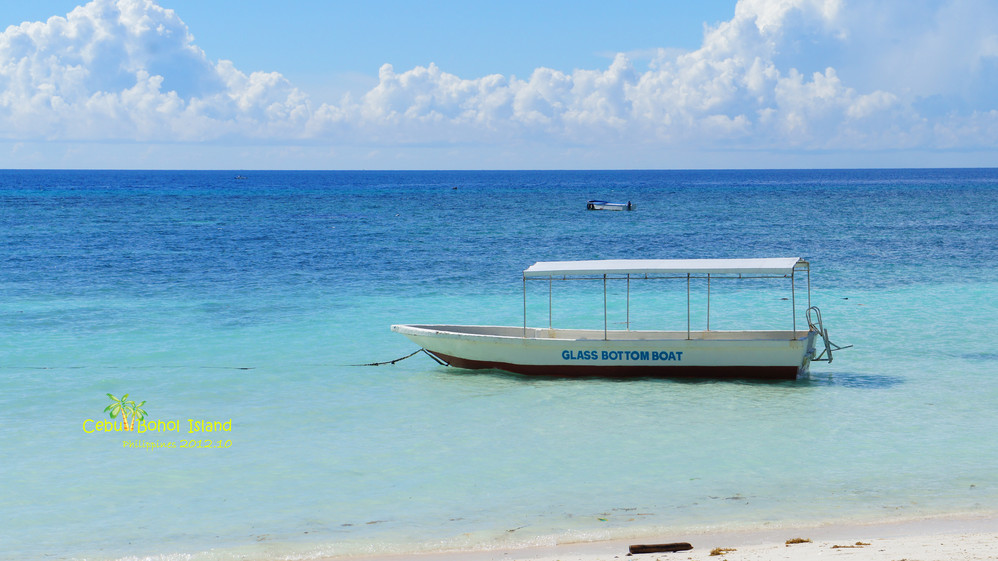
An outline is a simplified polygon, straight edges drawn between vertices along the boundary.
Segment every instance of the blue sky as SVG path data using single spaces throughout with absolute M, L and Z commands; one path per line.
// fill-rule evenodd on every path
M 906 1 L 794 0 L 576 2 L 295 2 L 219 2 L 200 0 L 95 0 L 91 2 L 38 0 L 0 6 L 0 131 L 0 166 L 9 168 L 440 169 L 862 167 L 994 166 L 998 143 L 998 34 L 998 7 L 990 0 L 910 0 Z

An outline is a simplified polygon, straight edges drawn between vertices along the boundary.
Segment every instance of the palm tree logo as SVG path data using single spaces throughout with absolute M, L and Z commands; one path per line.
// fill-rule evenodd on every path
M 124 431 L 131 431 L 135 429 L 136 422 L 144 419 L 148 413 L 142 408 L 147 401 L 143 401 L 137 404 L 132 400 L 127 399 L 129 394 L 124 394 L 120 399 L 107 392 L 107 395 L 111 402 L 104 410 L 113 421 L 120 413 L 122 420 Z M 129 417 L 131 417 L 131 423 L 129 423 Z

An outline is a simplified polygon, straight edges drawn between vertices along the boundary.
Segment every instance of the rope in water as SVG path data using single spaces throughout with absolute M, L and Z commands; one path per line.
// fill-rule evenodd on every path
M 230 370 L 252 370 L 257 367 L 233 366 L 161 365 L 138 365 L 130 366 L 98 365 L 40 366 L 8 365 L 0 365 L 0 369 L 48 370 L 69 369 L 86 369 L 90 368 L 105 369 L 130 369 L 134 370 L 145 369 L 207 369 Z M 361 364 L 352 364 L 346 366 L 371 366 L 392 365 L 422 352 L 441 365 L 447 366 L 447 363 L 422 348 L 421 348 L 405 356 L 390 361 Z
M 421 352 L 425 353 L 441 365 L 446 365 L 446 364 L 423 348 L 421 348 L 408 355 L 389 361 L 350 365 L 348 366 L 378 366 L 391 364 L 393 365 L 396 363 L 409 358 Z
M 127 366 L 113 365 L 75 365 L 53 366 L 21 365 L 0 365 L 0 369 L 44 370 L 97 369 L 116 369 L 139 370 L 162 369 L 206 369 L 229 370 L 252 370 L 257 367 L 235 366 L 188 365 L 131 365 Z

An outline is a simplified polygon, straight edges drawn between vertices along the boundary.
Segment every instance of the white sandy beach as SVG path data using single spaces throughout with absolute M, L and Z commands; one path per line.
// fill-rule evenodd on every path
M 659 561 L 804 561 L 818 559 L 840 559 L 854 561 L 963 561 L 998 560 L 998 518 L 973 518 L 969 519 L 936 519 L 894 523 L 859 525 L 833 525 L 817 527 L 693 535 L 664 535 L 654 539 L 565 544 L 525 549 L 435 553 L 404 556 L 380 556 L 365 559 L 373 561 L 554 561 L 609 561 L 625 559 Z M 629 545 L 686 542 L 693 546 L 693 550 L 629 555 Z M 788 545 L 786 541 L 798 539 L 811 540 Z M 715 548 L 723 550 L 711 555 Z

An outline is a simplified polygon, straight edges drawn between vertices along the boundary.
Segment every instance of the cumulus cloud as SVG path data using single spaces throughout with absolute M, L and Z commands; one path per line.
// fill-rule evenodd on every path
M 0 36 L 0 134 L 8 138 L 76 140 L 112 139 L 197 141 L 227 135 L 259 136 L 273 133 L 292 134 L 309 118 L 307 98 L 278 74 L 255 72 L 247 76 L 225 61 L 214 63 L 195 44 L 186 26 L 175 13 L 148 0 L 95 0 L 62 17 L 8 27 Z
M 278 73 L 242 72 L 227 60 L 213 61 L 198 47 L 179 15 L 148 0 L 94 0 L 65 16 L 7 28 L 0 36 L 0 135 L 10 140 L 103 140 L 193 142 L 237 140 L 392 146 L 487 144 L 509 147 L 526 140 L 556 144 L 597 146 L 620 143 L 675 147 L 818 150 L 988 148 L 998 140 L 998 106 L 993 91 L 998 82 L 998 35 L 989 25 L 998 19 L 998 9 L 988 0 L 910 0 L 870 4 L 849 0 L 740 0 L 731 19 L 706 29 L 701 48 L 684 53 L 662 46 L 645 70 L 638 71 L 625 54 L 618 54 L 606 69 L 559 70 L 539 67 L 526 79 L 496 75 L 463 79 L 433 64 L 397 71 L 390 63 L 380 67 L 377 86 L 362 95 L 317 104 Z

